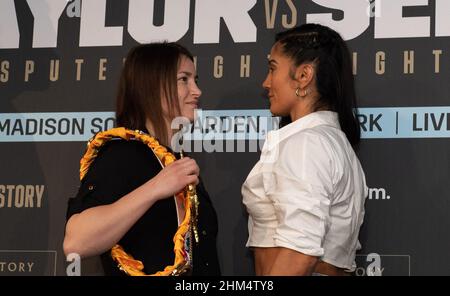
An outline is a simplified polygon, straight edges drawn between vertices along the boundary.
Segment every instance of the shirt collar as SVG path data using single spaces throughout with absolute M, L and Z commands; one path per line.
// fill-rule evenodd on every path
M 323 125 L 327 125 L 335 128 L 340 129 L 340 126 L 337 113 L 332 111 L 316 111 L 300 118 L 289 124 L 277 130 L 269 131 L 267 138 L 267 144 L 269 149 L 277 145 L 284 140 L 289 137 L 303 130 L 317 126 Z

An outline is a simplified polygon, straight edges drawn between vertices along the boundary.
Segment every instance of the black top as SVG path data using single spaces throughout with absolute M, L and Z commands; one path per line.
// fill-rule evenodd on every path
M 113 203 L 158 174 L 162 169 L 159 161 L 150 148 L 141 142 L 116 139 L 108 142 L 102 147 L 81 183 L 77 196 L 69 200 L 67 215 L 67 221 L 72 215 L 92 207 Z M 130 229 L 119 242 L 126 252 L 144 263 L 144 272 L 149 274 L 161 271 L 167 266 L 174 264 L 173 238 L 178 226 L 176 206 L 174 199 L 169 197 L 156 202 Z M 197 193 L 200 203 L 199 207 L 198 228 L 200 239 L 197 246 L 194 241 L 193 254 L 193 275 L 220 275 L 216 244 L 216 239 L 218 230 L 216 213 L 209 197 L 201 181 L 197 188 Z M 110 250 L 101 255 L 105 275 L 123 275 L 110 255 Z

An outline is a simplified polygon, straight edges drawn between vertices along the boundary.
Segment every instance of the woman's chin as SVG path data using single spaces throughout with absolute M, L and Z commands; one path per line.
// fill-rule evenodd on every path
M 279 110 L 277 110 L 275 106 L 271 105 L 270 108 L 270 112 L 271 112 L 273 116 L 280 116 L 280 114 Z
M 290 115 L 290 109 L 285 106 L 284 106 L 281 104 L 277 104 L 271 103 L 269 109 L 273 116 L 285 117 Z
M 191 114 L 187 114 L 183 115 L 184 117 L 188 119 L 191 124 L 194 120 L 195 118 L 195 113 L 189 113 Z

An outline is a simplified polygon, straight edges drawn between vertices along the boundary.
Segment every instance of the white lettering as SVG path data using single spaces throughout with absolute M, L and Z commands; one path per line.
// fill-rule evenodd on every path
M 131 36 L 137 41 L 141 43 L 147 43 L 153 41 L 159 41 L 164 40 L 173 41 L 177 41 L 185 35 L 189 28 L 190 0 L 165 1 L 164 25 L 160 26 L 155 26 L 153 23 L 154 7 L 154 1 L 142 0 L 129 0 L 128 30 Z
M 384 200 L 388 200 L 391 198 L 390 195 L 387 194 L 386 189 L 382 188 L 369 188 L 368 193 L 368 199 L 371 200 L 375 199 L 376 200 L 380 200 L 378 199 Z
M 344 1 L 322 0 L 313 0 L 317 5 L 342 11 L 343 17 L 339 19 L 332 13 L 311 13 L 306 15 L 306 23 L 320 23 L 331 27 L 340 33 L 345 40 L 353 39 L 364 33 L 370 25 L 370 18 L 374 17 L 374 39 L 395 38 L 410 38 L 431 37 L 431 18 L 435 17 L 435 37 L 450 36 L 450 0 L 435 0 L 435 16 L 404 16 L 404 11 L 411 7 L 429 6 L 430 0 L 348 0 Z M 59 21 L 65 9 L 69 18 L 80 17 L 80 30 L 79 43 L 80 47 L 99 46 L 123 46 L 124 26 L 106 26 L 106 10 L 107 0 L 27 0 L 34 19 L 32 48 L 57 48 L 59 29 Z M 233 40 L 237 43 L 257 41 L 257 27 L 248 12 L 256 6 L 257 0 L 197 0 L 195 3 L 193 44 L 211 44 L 220 42 L 221 20 L 227 27 Z M 154 25 L 155 7 L 155 0 L 128 0 L 128 29 L 130 36 L 140 43 L 165 40 L 172 41 L 179 41 L 189 30 L 191 0 L 165 1 L 164 24 Z M 1 0 L 0 8 L 0 49 L 20 48 L 20 33 L 14 0 Z M 273 29 L 278 15 L 281 15 L 281 25 L 285 28 L 290 28 L 298 24 L 298 14 L 295 1 L 285 0 L 285 14 L 280 13 L 278 9 L 280 0 L 264 0 L 266 29 Z M 2 75 L 2 83 L 6 80 Z
M 72 262 L 67 266 L 66 271 L 67 276 L 80 276 L 81 274 L 81 258 L 79 254 L 75 253 L 71 253 L 67 255 L 66 260 L 68 262 Z
M 26 0 L 34 17 L 33 42 L 33 48 L 52 48 L 56 47 L 57 43 L 58 29 L 58 22 L 60 17 L 64 10 L 67 5 L 67 0 Z
M 309 14 L 307 16 L 307 23 L 319 23 L 331 27 L 341 34 L 344 40 L 354 39 L 364 32 L 370 26 L 370 18 L 366 11 L 370 5 L 369 0 L 350 0 L 344 1 L 322 0 L 312 0 L 317 4 L 323 6 L 341 10 L 344 12 L 344 17 L 342 20 L 334 21 L 331 13 Z
M 450 1 L 446 0 L 435 0 L 436 10 L 435 35 L 440 37 L 445 36 L 450 36 L 450 17 L 449 19 L 450 12 Z
M 19 42 L 20 36 L 16 14 L 15 3 L 14 5 L 14 0 L 2 0 L 0 3 L 0 48 L 3 49 L 15 48 L 19 48 Z
M 381 259 L 380 255 L 375 253 L 372 253 L 367 256 L 367 262 L 371 262 L 367 267 L 367 273 L 366 271 L 367 276 L 381 276 L 382 274 L 381 263 Z
M 246 42 L 256 42 L 257 36 L 257 29 L 255 24 L 247 12 L 256 4 L 256 0 L 230 0 L 226 1 L 220 0 L 197 0 L 196 3 L 194 37 L 194 43 L 198 44 L 211 43 L 219 43 L 221 18 L 223 19 L 229 30 L 235 43 Z
M 295 27 L 297 24 L 297 10 L 295 6 L 292 1 L 293 0 L 286 0 L 286 4 L 287 3 L 292 14 L 291 15 L 291 19 L 292 20 L 288 21 L 288 16 L 285 14 L 282 15 L 282 26 L 287 29 Z
M 278 0 L 273 0 L 271 9 L 270 6 L 270 0 L 265 0 L 265 7 L 266 19 L 266 23 L 267 29 L 272 29 L 274 28 L 275 20 L 276 13 L 278 5 Z
M 81 17 L 81 4 L 80 0 L 74 0 L 73 2 L 68 5 L 66 10 L 67 16 L 71 18 L 76 17 Z
M 123 27 L 105 27 L 106 0 L 85 0 L 82 2 L 80 32 L 80 47 L 97 46 L 121 46 L 123 41 Z
M 381 10 L 380 17 L 376 19 L 375 28 L 375 38 L 399 38 L 422 37 L 430 37 L 430 17 L 403 17 L 403 7 L 408 6 L 421 6 L 428 5 L 428 0 L 400 0 L 396 1 L 386 0 L 375 0 L 379 2 L 379 7 Z

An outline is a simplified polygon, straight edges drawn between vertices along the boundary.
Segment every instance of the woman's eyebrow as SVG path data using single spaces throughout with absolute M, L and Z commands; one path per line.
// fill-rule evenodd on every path
M 182 72 L 178 72 L 178 74 L 184 74 L 188 76 L 193 76 L 193 73 L 192 73 L 188 71 L 180 71 Z

